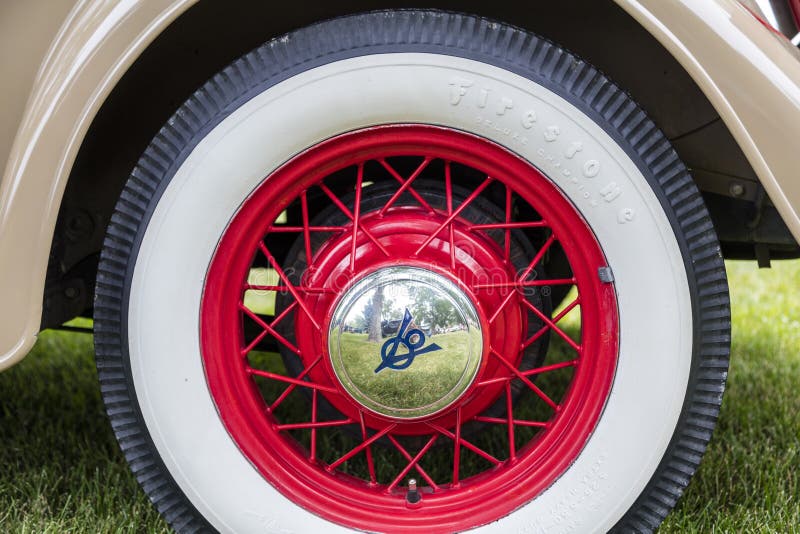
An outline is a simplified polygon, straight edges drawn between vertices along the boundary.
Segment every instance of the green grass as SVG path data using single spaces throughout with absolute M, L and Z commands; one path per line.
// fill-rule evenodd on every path
M 55 533 L 169 532 L 167 528 L 141 491 L 129 471 L 111 431 L 100 398 L 93 358 L 92 338 L 85 334 L 45 332 L 27 358 L 17 366 L 0 375 L 0 533 Z
M 717 432 L 700 469 L 675 511 L 670 516 L 660 532 L 800 532 L 800 374 L 800 262 L 775 262 L 775 269 L 758 271 L 752 263 L 729 263 L 734 314 L 733 354 L 728 389 Z M 99 395 L 93 363 L 91 339 L 87 335 L 46 332 L 23 363 L 0 375 L 0 532 L 51 533 L 164 532 L 168 529 L 152 509 L 128 471 L 108 425 Z

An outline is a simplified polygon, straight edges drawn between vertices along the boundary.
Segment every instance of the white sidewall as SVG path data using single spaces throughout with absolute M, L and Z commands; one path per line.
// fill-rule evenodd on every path
M 509 148 L 542 170 L 570 197 L 596 234 L 614 274 L 620 314 L 620 355 L 611 397 L 592 437 L 573 465 L 549 489 L 514 513 L 484 528 L 496 532 L 540 532 L 606 531 L 627 511 L 652 476 L 670 441 L 685 397 L 692 354 L 691 304 L 685 269 L 671 226 L 645 178 L 622 149 L 576 107 L 532 81 L 481 62 L 431 54 L 384 54 L 344 60 L 307 71 L 265 91 L 228 116 L 199 143 L 168 184 L 147 226 L 135 265 L 128 311 L 129 350 L 135 388 L 146 424 L 161 457 L 186 496 L 222 532 L 330 532 L 339 528 L 298 507 L 269 485 L 240 452 L 222 424 L 208 390 L 200 355 L 199 310 L 205 275 L 219 238 L 244 198 L 279 165 L 307 147 L 342 132 L 384 123 L 428 123 L 474 132 Z

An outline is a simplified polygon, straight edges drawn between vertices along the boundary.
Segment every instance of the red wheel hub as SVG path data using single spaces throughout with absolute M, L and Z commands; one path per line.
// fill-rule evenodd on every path
M 500 278 L 503 283 L 511 283 L 515 275 L 513 267 L 498 254 L 497 245 L 482 235 L 469 232 L 464 220 L 452 223 L 454 244 L 461 250 L 469 250 L 470 254 L 450 254 L 449 237 L 433 239 L 426 247 L 424 256 L 416 252 L 447 218 L 443 215 L 420 208 L 404 207 L 380 217 L 377 212 L 366 216 L 360 222 L 363 235 L 357 243 L 355 271 L 351 269 L 352 232 L 334 237 L 318 252 L 314 271 L 304 279 L 309 291 L 306 303 L 312 313 L 296 315 L 298 348 L 305 367 L 310 368 L 313 356 L 326 352 L 328 325 L 327 321 L 339 297 L 353 284 L 367 275 L 393 266 L 414 267 L 428 270 L 450 279 L 468 293 L 476 307 L 482 324 L 488 326 L 489 319 L 484 310 L 500 310 L 492 324 L 493 328 L 483 328 L 487 335 L 484 345 L 494 347 L 518 366 L 524 352 L 518 350 L 525 323 L 524 317 L 514 308 L 501 306 L 507 292 L 478 290 L 474 294 L 470 289 Z M 381 429 L 395 422 L 390 418 L 382 418 L 352 400 L 350 395 L 327 395 L 326 399 L 341 412 L 356 421 L 363 416 L 370 428 Z M 497 399 L 504 387 L 503 381 L 486 385 L 472 401 L 459 406 L 465 419 L 476 416 Z M 338 386 L 328 358 L 324 358 L 321 365 L 312 368 L 308 376 L 312 381 L 334 387 Z M 507 375 L 508 370 L 497 359 L 485 358 L 480 376 L 483 380 Z M 428 423 L 405 423 L 394 430 L 401 434 L 423 434 L 431 432 Z M 451 426 L 455 423 L 456 407 L 436 417 L 436 423 Z M 311 317 L 322 317 L 321 330 L 314 327 Z M 385 250 L 366 237 L 371 234 Z
M 230 435 L 262 475 L 284 495 L 314 513 L 353 528 L 382 531 L 423 528 L 429 531 L 463 530 L 501 518 L 538 495 L 573 463 L 595 428 L 610 390 L 617 358 L 617 310 L 613 286 L 597 276 L 606 259 L 589 227 L 560 190 L 533 166 L 499 146 L 469 134 L 432 126 L 400 125 L 361 130 L 325 141 L 292 159 L 270 175 L 242 205 L 224 233 L 209 269 L 201 309 L 202 354 L 210 390 Z M 244 301 L 252 290 L 278 296 L 275 310 L 253 310 Z M 573 289 L 560 309 L 551 315 L 546 295 L 561 286 Z M 551 254 L 561 254 L 567 261 L 557 278 L 544 275 Z M 254 269 L 272 273 L 273 282 L 262 284 L 247 282 Z M 531 347 L 544 347 L 549 336 L 551 349 L 532 362 Z M 410 384 L 407 394 L 386 391 L 392 382 Z M 429 389 L 430 399 L 416 403 L 412 395 Z M 469 330 L 475 351 L 459 345 Z M 417 495 L 407 484 L 411 476 L 421 479 Z M 392 280 L 411 280 L 414 273 L 423 275 L 422 285 Z M 382 296 L 396 286 L 401 290 L 394 300 Z M 263 352 L 270 342 L 284 355 Z M 379 322 L 382 313 L 398 319 Z M 460 317 L 475 315 L 469 326 Z

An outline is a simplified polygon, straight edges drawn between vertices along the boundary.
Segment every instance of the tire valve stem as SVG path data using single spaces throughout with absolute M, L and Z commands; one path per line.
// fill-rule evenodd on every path
M 614 282 L 614 276 L 612 271 L 610 267 L 605 266 L 598 268 L 598 276 L 601 282 L 601 283 L 608 284 Z
M 409 505 L 414 505 L 418 504 L 421 500 L 421 496 L 417 487 L 417 483 L 416 479 L 411 478 L 408 482 L 408 490 L 406 494 L 406 500 Z

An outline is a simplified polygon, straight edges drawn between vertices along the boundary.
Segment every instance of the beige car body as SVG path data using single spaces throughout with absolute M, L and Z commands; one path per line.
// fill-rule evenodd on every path
M 0 323 L 0 371 L 22 359 L 36 341 L 42 319 L 44 285 L 56 220 L 73 163 L 94 117 L 124 73 L 170 23 L 194 5 L 196 0 L 121 0 L 117 2 L 59 0 L 34 2 L 10 0 L 0 7 L 0 45 L 4 51 L 0 71 L 4 104 L 0 110 L 0 162 L 4 163 L 0 193 Z M 800 135 L 800 63 L 797 49 L 765 27 L 735 0 L 614 0 L 673 55 L 706 96 L 738 144 L 778 212 L 796 240 L 800 241 L 800 182 L 795 175 L 800 159 L 796 145 Z

